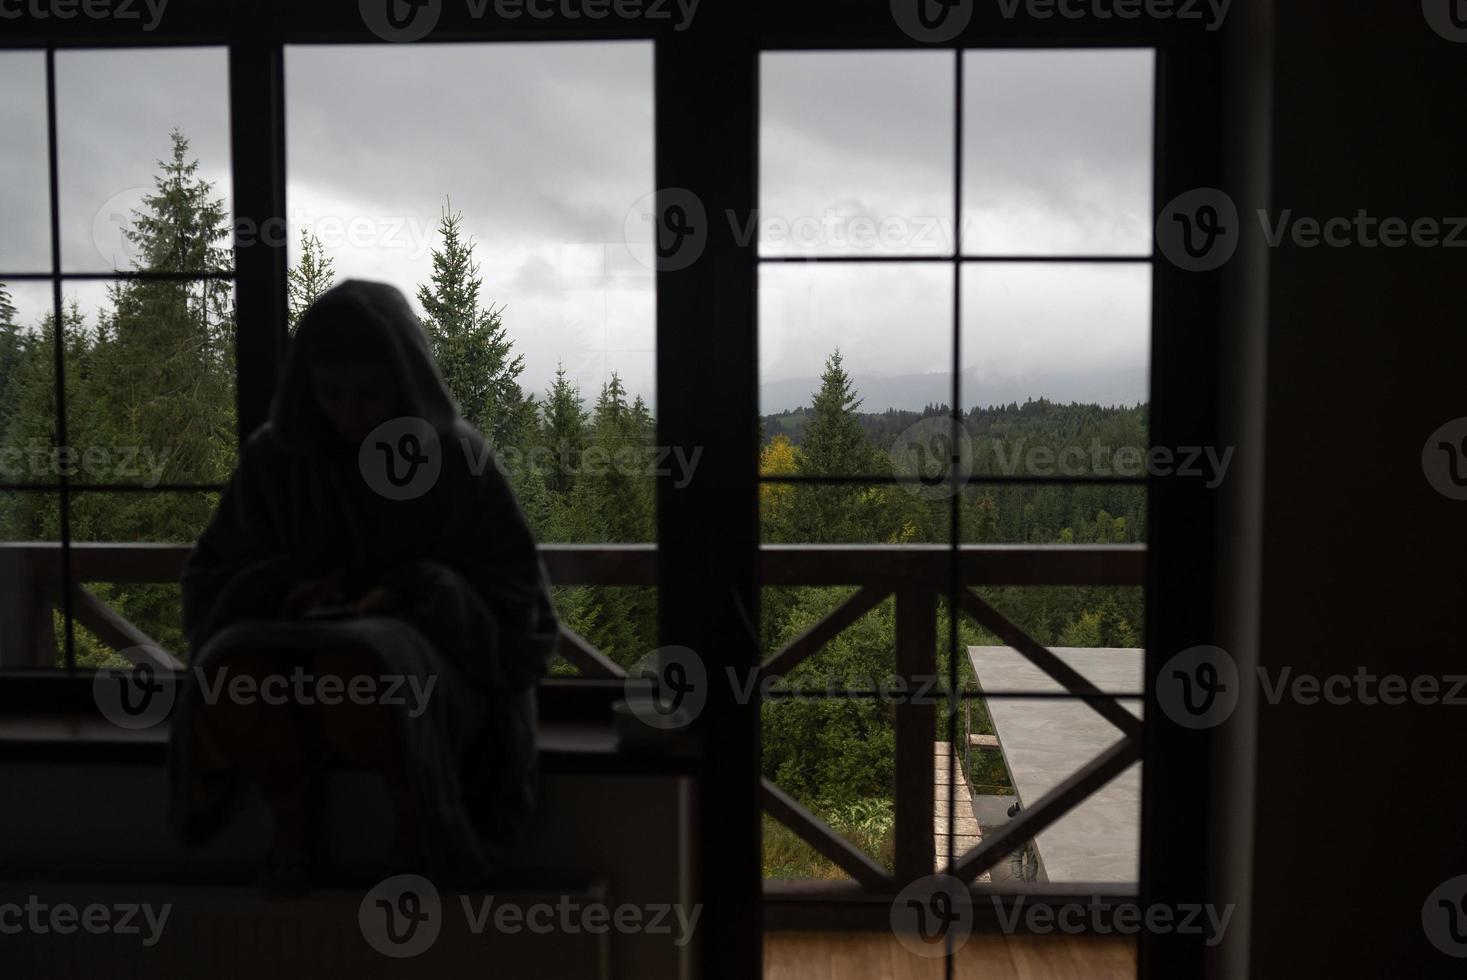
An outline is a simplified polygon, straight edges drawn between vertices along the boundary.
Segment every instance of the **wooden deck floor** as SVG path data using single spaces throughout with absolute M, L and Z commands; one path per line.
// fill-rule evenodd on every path
M 949 864 L 949 850 L 959 857 L 981 844 L 981 831 L 973 810 L 971 790 L 961 767 L 953 757 L 950 743 L 938 740 L 934 745 L 934 859 L 936 872 L 942 872 Z M 957 814 L 952 818 L 952 838 L 949 837 L 949 815 L 952 799 L 956 799 Z M 985 871 L 978 877 L 979 881 L 990 881 L 990 874 Z
M 1136 976 L 1135 939 L 1128 937 L 1047 936 L 988 934 L 971 936 L 956 956 L 954 976 L 958 980 L 1130 980 Z M 942 958 L 924 959 L 907 952 L 891 935 L 875 933 L 826 933 L 770 932 L 764 936 L 765 980 L 943 980 L 945 966 Z

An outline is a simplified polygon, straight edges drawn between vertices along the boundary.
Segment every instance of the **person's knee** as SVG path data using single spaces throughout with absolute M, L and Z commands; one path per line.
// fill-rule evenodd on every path
M 211 658 L 200 668 L 196 709 L 201 721 L 221 745 L 238 757 L 246 755 L 262 757 L 273 763 L 302 749 L 301 718 L 277 658 L 266 652 L 252 650 L 223 654 Z
M 327 681 L 336 694 L 329 700 L 320 697 L 312 707 L 312 713 L 329 747 L 359 765 L 388 770 L 395 769 L 400 761 L 400 735 L 397 729 L 397 718 L 391 706 L 382 702 L 384 676 L 380 658 L 366 647 L 345 647 L 317 653 L 313 663 L 318 690 Z

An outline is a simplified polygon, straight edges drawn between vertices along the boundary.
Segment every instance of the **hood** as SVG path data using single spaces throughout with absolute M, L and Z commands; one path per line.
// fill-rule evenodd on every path
M 422 417 L 441 433 L 448 431 L 459 420 L 459 412 L 434 361 L 426 335 L 401 290 L 386 283 L 352 279 L 344 281 L 321 295 L 305 312 L 289 342 L 282 372 L 271 406 L 270 427 L 277 441 L 287 448 L 304 452 L 340 441 L 316 402 L 309 369 L 313 351 L 328 345 L 342 346 L 381 358 L 394 368 L 403 401 L 402 414 Z

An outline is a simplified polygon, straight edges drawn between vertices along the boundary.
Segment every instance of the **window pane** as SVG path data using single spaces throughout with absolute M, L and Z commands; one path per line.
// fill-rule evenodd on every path
M 447 253 L 445 218 L 459 215 L 456 233 L 480 281 L 478 309 L 501 311 L 500 324 L 524 366 L 514 382 L 527 394 L 545 395 L 563 364 L 570 387 L 590 410 L 615 374 L 623 390 L 610 397 L 654 407 L 654 274 L 633 259 L 625 241 L 627 218 L 653 189 L 651 47 L 640 44 L 437 46 L 430 48 L 318 47 L 289 49 L 288 137 L 292 267 L 301 267 L 301 235 L 311 235 L 337 278 L 364 277 L 392 282 L 421 309 L 420 289 L 434 293 L 434 253 Z M 438 95 L 427 105 L 415 94 L 414 78 L 433 83 Z M 377 134 L 394 133 L 385 145 Z
M 55 484 L 59 479 L 59 464 L 54 448 L 56 414 L 54 306 L 51 283 L 35 281 L 0 282 L 0 483 L 35 484 Z
M 198 272 L 231 267 L 232 223 L 227 53 L 223 48 L 151 49 L 64 51 L 57 54 L 57 115 L 63 268 L 68 271 L 148 270 Z M 151 225 L 139 225 L 135 212 L 156 216 Z
M 1151 271 L 1148 263 L 1096 264 L 1058 263 L 967 263 L 963 268 L 962 349 L 964 403 L 984 407 L 1039 400 L 1135 406 L 1148 401 Z
M 44 272 L 51 270 L 50 219 L 44 55 L 38 52 L 0 52 L 0 130 L 6 136 L 0 143 L 0 173 L 6 174 L 6 189 L 0 200 L 0 271 Z
M 126 550 L 128 544 L 146 542 L 191 544 L 203 530 L 218 503 L 218 492 L 82 492 L 71 495 L 72 538 L 79 543 L 103 543 L 110 548 L 100 565 L 104 574 L 114 561 L 119 570 L 129 567 Z M 120 581 L 100 576 L 86 580 L 82 585 L 160 647 L 186 661 L 188 652 L 182 625 L 181 589 L 178 581 L 146 582 L 126 581 L 127 576 L 119 574 Z M 76 608 L 77 663 L 82 666 L 117 665 L 121 662 L 100 633 L 105 626 L 85 609 Z
M 76 300 L 67 310 L 67 418 L 73 480 L 83 484 L 124 484 L 150 487 L 170 483 L 220 484 L 229 478 L 237 455 L 233 291 L 227 280 L 93 282 L 68 284 L 68 294 Z
M 759 248 L 763 255 L 880 255 L 945 254 L 952 252 L 953 194 L 953 58 L 946 52 L 769 53 L 761 56 Z
M 992 697 L 964 700 L 957 709 L 956 739 L 960 790 L 956 795 L 960 818 L 971 814 L 970 830 L 975 823 L 979 838 L 958 839 L 956 851 L 964 854 L 1122 738 L 1120 730 L 1085 703 L 1074 699 Z M 990 880 L 1001 885 L 1016 880 L 1063 882 L 1137 882 L 1141 767 L 1139 761 L 1105 784 L 1046 829 L 1015 847 L 988 872 Z M 1055 691 L 1059 687 L 1021 655 L 1005 647 L 970 647 L 970 653 L 981 684 L 992 690 Z M 1059 656 L 1094 679 L 1103 691 L 1117 693 L 1140 690 L 1142 653 L 1140 649 L 1093 651 L 1060 649 Z M 1143 710 L 1140 699 L 1120 699 L 1119 704 L 1139 718 Z M 939 707 L 943 727 L 949 722 L 944 708 Z M 964 798 L 971 799 L 971 812 L 963 809 Z
M 837 833 L 890 871 L 894 853 L 895 710 L 892 705 L 869 699 L 774 698 L 761 705 L 764 741 L 761 762 L 764 775 L 827 823 Z M 796 834 L 770 818 L 764 824 L 764 877 L 834 879 L 847 878 L 845 872 L 813 851 Z
M 924 405 L 950 402 L 952 350 L 952 270 L 948 264 L 766 264 L 760 267 L 759 290 L 760 403 L 768 436 L 782 431 L 794 437 L 802 425 L 814 420 L 812 414 L 821 390 L 846 380 L 857 403 L 844 413 L 879 414 L 889 409 L 920 410 Z M 863 460 L 831 459 L 818 462 L 820 474 L 872 472 L 851 467 Z
M 1149 50 L 989 51 L 967 51 L 964 56 L 963 250 L 965 254 L 1126 254 L 1145 255 L 1151 252 L 1151 179 L 1154 54 Z
M 516 495 L 540 542 L 631 543 L 655 541 L 655 483 L 658 467 L 696 468 L 696 457 L 655 451 L 655 261 L 636 249 L 654 190 L 651 44 L 627 43 L 288 47 L 287 51 L 288 211 L 292 325 L 317 294 L 347 278 L 371 278 L 397 286 L 422 318 L 436 358 L 467 419 L 483 431 L 506 466 Z M 656 590 L 642 587 L 568 585 L 555 587 L 556 607 L 564 623 L 617 663 L 630 666 L 656 647 Z M 555 675 L 580 673 L 572 664 L 557 660 Z

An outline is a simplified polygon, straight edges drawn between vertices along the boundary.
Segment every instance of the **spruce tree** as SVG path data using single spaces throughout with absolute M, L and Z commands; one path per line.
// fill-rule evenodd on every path
M 813 394 L 812 415 L 802 443 L 804 472 L 824 475 L 855 475 L 872 473 L 876 463 L 875 454 L 855 414 L 863 401 L 858 397 L 852 380 L 844 368 L 841 352 L 837 348 L 827 360 L 821 379 L 821 389 Z
M 300 263 L 288 271 L 288 318 L 289 330 L 293 334 L 302 316 L 314 301 L 334 284 L 335 276 L 332 259 L 326 255 L 323 245 L 318 237 L 302 229 L 300 243 Z
M 4 438 L 8 422 L 13 412 L 15 393 L 13 382 L 24 353 L 25 339 L 17 318 L 17 310 L 6 285 L 0 281 L 0 439 Z
M 855 415 L 861 403 L 838 348 L 826 362 L 819 390 L 814 393 L 810 419 L 803 435 L 797 473 L 815 476 L 845 476 L 871 474 L 879 470 L 879 457 Z M 886 540 L 893 529 L 884 527 L 880 517 L 882 496 L 860 486 L 796 484 L 788 524 L 792 540 L 803 542 L 846 542 Z
M 503 307 L 481 306 L 479 266 L 473 259 L 474 243 L 461 233 L 462 213 L 444 208 L 438 225 L 442 244 L 432 252 L 433 270 L 430 284 L 421 284 L 416 295 L 424 311 L 422 323 L 441 371 L 465 418 L 483 432 L 497 452 L 523 445 L 533 426 L 536 412 L 534 401 L 524 395 L 516 381 L 523 370 L 523 355 L 513 354 L 513 344 L 502 321 Z
M 124 280 L 110 288 L 111 312 L 100 320 L 96 358 L 98 375 L 105 380 L 113 410 L 109 413 L 116 444 L 167 452 L 169 482 L 223 482 L 232 467 L 236 437 L 234 413 L 234 323 L 232 289 L 226 280 L 184 281 Z M 199 163 L 188 158 L 188 141 L 178 130 L 171 132 L 172 159 L 161 162 L 153 193 L 145 197 L 125 234 L 134 247 L 134 268 L 152 272 L 193 272 L 226 268 L 230 260 L 228 215 L 223 201 L 215 196 L 213 186 L 198 176 Z
M 547 392 L 543 407 L 545 447 L 550 455 L 549 472 L 545 474 L 546 485 L 556 494 L 568 494 L 574 486 L 576 472 L 581 465 L 587 442 L 589 417 L 578 389 L 569 382 L 563 364 L 558 364 L 554 382 Z

